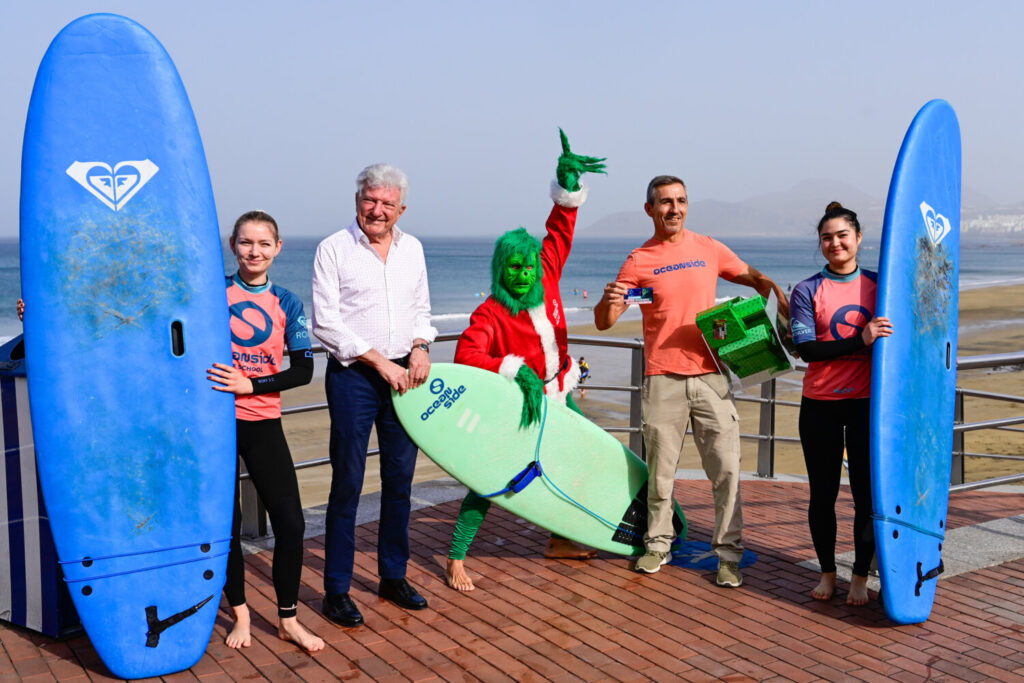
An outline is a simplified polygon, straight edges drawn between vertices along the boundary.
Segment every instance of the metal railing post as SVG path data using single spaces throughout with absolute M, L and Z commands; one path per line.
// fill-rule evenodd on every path
M 758 442 L 757 472 L 759 477 L 774 478 L 776 409 L 776 381 L 774 378 L 761 384 L 761 401 L 759 411 L 759 428 L 758 433 L 762 437 Z
M 630 432 L 629 443 L 631 451 L 639 455 L 646 463 L 646 456 L 643 435 L 641 428 L 642 420 L 642 401 L 641 392 L 633 390 L 630 394 L 630 405 L 629 426 L 638 430 Z M 642 387 L 644 378 L 644 348 L 642 340 L 638 339 L 640 346 L 631 350 L 631 377 L 630 381 L 633 386 Z
M 261 538 L 267 535 L 267 517 L 265 508 L 259 498 L 252 480 L 247 477 L 239 480 L 236 484 L 240 489 L 241 528 L 240 533 L 241 537 L 249 539 Z M 247 473 L 244 462 L 239 457 L 239 473 Z
M 956 485 L 964 483 L 965 477 L 965 460 L 964 456 L 965 448 L 965 440 L 964 431 L 954 430 L 953 437 L 953 449 L 951 475 L 951 485 Z M 957 386 L 955 395 L 954 414 L 954 425 L 960 425 L 964 424 L 964 396 L 961 388 Z

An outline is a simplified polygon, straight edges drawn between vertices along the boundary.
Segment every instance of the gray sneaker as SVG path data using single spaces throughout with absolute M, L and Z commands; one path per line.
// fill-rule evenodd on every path
M 635 571 L 651 574 L 659 571 L 662 565 L 668 563 L 671 558 L 671 553 L 665 552 L 649 550 L 635 562 Z
M 735 588 L 740 586 L 743 581 L 739 566 L 737 562 L 720 560 L 717 574 L 716 583 L 718 586 Z

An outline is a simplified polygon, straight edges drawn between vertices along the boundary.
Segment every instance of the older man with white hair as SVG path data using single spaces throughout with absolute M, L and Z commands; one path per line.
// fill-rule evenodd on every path
M 353 571 L 356 509 L 362 488 L 370 430 L 376 424 L 380 452 L 381 502 L 378 544 L 379 595 L 406 609 L 424 609 L 428 604 L 405 579 L 409 552 L 408 531 L 411 485 L 418 450 L 398 421 L 391 401 L 391 389 L 403 393 L 424 383 L 430 372 L 429 345 L 438 333 L 430 324 L 430 306 L 425 262 L 421 242 L 397 227 L 398 218 L 404 213 L 409 181 L 401 170 L 382 163 L 365 168 L 357 177 L 356 216 L 352 224 L 321 241 L 316 253 L 313 280 L 313 331 L 330 353 L 325 380 L 331 427 L 329 450 L 333 472 L 326 519 L 325 597 L 322 610 L 328 619 L 348 628 L 363 624 L 363 618 L 349 594 Z

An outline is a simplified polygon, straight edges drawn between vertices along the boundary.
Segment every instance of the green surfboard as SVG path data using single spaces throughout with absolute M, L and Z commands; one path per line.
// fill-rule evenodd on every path
M 497 374 L 469 366 L 436 362 L 426 383 L 400 396 L 393 391 L 394 407 L 403 426 L 422 451 L 447 472 L 478 494 L 485 495 L 502 490 L 526 470 L 537 475 L 518 491 L 504 492 L 490 499 L 528 521 L 577 542 L 620 555 L 638 555 L 644 553 L 643 538 L 647 525 L 646 487 L 648 472 L 645 463 L 610 434 L 565 406 L 546 399 L 542 423 L 523 429 L 518 428 L 523 397 L 517 385 Z M 675 526 L 680 542 L 686 538 L 688 528 L 682 509 L 676 504 Z

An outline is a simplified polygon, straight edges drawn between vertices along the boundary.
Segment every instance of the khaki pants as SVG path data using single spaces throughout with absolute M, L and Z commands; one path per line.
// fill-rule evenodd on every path
M 715 525 L 711 547 L 721 560 L 738 562 L 742 556 L 742 508 L 740 494 L 740 447 L 738 415 L 726 379 L 721 375 L 713 373 L 697 376 L 669 375 L 645 376 L 642 395 L 643 429 L 649 470 L 648 501 L 648 530 L 644 540 L 647 550 L 667 552 L 674 537 L 672 521 L 674 481 L 688 420 L 692 422 L 695 443 L 701 458 L 703 468 L 711 483 L 715 507 Z

